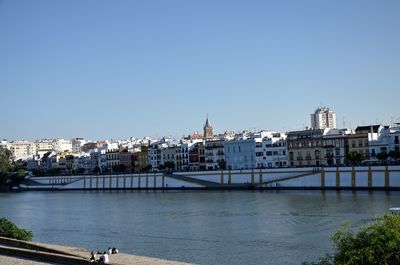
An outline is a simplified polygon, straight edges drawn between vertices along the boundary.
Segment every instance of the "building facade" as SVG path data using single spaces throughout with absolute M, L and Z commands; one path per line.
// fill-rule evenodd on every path
M 256 143 L 255 139 L 249 138 L 251 139 L 236 139 L 229 141 L 224 142 L 224 149 L 226 165 L 227 169 L 237 170 L 238 169 L 249 169 L 256 168 L 255 151 L 255 147 Z
M 256 141 L 255 149 L 256 155 L 255 157 L 256 161 L 256 168 L 267 168 L 284 167 L 288 166 L 287 151 L 286 134 L 275 133 L 268 137 L 262 138 L 262 141 Z
M 321 107 L 323 108 L 319 108 L 312 114 L 311 115 L 311 128 L 314 129 L 324 129 L 329 128 L 333 129 L 336 128 L 336 113 L 326 107 Z
M 320 130 L 314 130 L 292 131 L 287 134 L 287 138 L 288 158 L 289 166 L 295 167 L 302 166 L 319 166 L 326 165 L 325 159 L 323 155 L 323 138 L 322 138 L 324 130 L 318 129 Z
M 212 140 L 206 140 L 205 143 L 205 164 L 206 170 L 215 170 L 224 169 L 226 165 L 224 164 L 226 163 L 225 158 L 224 141 L 222 140 L 214 139 Z

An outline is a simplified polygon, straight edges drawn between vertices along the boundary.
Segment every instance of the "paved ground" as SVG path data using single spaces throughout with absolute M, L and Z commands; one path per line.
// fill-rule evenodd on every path
M 17 258 L 13 257 L 5 256 L 0 255 L 0 264 L 9 265 L 47 265 L 51 264 L 55 265 L 57 264 L 51 263 L 47 263 L 39 262 L 28 260 Z
M 175 261 L 172 261 L 154 258 L 134 255 L 122 253 L 117 253 L 119 254 L 110 255 L 110 264 L 121 265 L 185 265 L 194 265 L 194 264 Z M 30 242 L 30 243 L 52 249 L 68 253 L 67 255 L 71 255 L 81 257 L 85 259 L 89 260 L 90 254 L 86 249 L 81 248 L 58 245 L 41 243 L 34 243 Z M 21 265 L 41 265 L 56 264 L 54 263 L 48 263 L 38 262 L 17 258 L 5 256 L 0 256 L 0 264 Z M 96 259 L 99 259 L 100 255 L 97 255 Z

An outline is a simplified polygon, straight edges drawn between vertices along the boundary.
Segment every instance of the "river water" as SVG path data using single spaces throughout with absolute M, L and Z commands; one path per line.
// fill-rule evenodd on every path
M 7 217 L 19 226 L 33 231 L 34 241 L 83 247 L 89 250 L 102 250 L 115 246 L 127 253 L 190 262 L 207 265 L 280 264 L 300 264 L 332 251 L 330 236 L 339 226 L 342 221 L 348 220 L 357 226 L 372 221 L 376 215 L 384 213 L 389 207 L 400 205 L 400 192 L 394 192 L 308 191 L 214 191 L 210 192 L 196 191 L 154 192 L 99 192 L 66 191 L 62 192 L 28 192 L 0 194 L 0 217 Z

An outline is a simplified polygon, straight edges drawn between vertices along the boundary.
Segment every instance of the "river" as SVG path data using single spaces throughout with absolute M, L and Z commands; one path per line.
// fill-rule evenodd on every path
M 99 192 L 66 191 L 62 192 L 28 192 L 0 194 L 0 216 L 8 218 L 19 226 L 33 231 L 34 241 L 83 247 L 89 250 L 103 250 L 116 245 L 122 252 L 207 265 L 282 264 L 299 264 L 303 261 L 310 261 L 332 250 L 330 236 L 339 226 L 341 222 L 347 220 L 358 226 L 372 221 L 376 215 L 384 213 L 389 207 L 400 205 L 400 192 L 334 191 L 222 191 L 130 192 Z

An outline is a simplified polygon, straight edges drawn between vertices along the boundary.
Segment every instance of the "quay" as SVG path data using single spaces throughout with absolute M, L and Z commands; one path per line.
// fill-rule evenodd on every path
M 313 189 L 356 190 L 400 190 L 400 166 L 365 166 L 363 167 L 338 167 L 298 168 L 258 169 L 239 170 L 175 172 L 170 173 L 160 172 L 114 175 L 76 175 L 29 177 L 19 186 L 17 190 L 73 190 L 96 191 L 129 190 L 214 190 L 237 190 L 258 189 L 263 190 L 286 189 Z
M 30 264 L 34 265 L 41 264 L 64 264 L 87 265 L 90 255 L 90 251 L 82 248 L 64 246 L 58 245 L 39 243 L 30 242 L 0 237 L 0 264 L 9 264 L 22 265 Z M 122 253 L 110 255 L 110 265 L 180 265 L 193 265 L 195 264 L 182 262 L 159 259 Z M 106 245 L 104 250 L 106 250 Z

